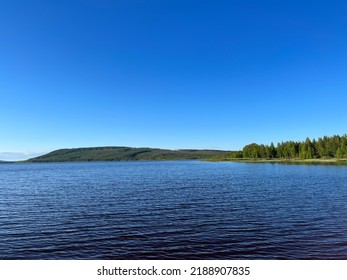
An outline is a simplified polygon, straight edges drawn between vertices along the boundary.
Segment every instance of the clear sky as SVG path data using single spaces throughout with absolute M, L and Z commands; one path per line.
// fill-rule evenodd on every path
M 284 140 L 303 140 L 307 137 L 316 138 L 324 135 L 345 134 L 347 129 L 347 1 L 296 1 L 240 0 L 236 1 L 172 0 L 96 0 L 22 1 L 0 1 L 0 159 L 18 159 L 60 148 L 99 146 L 120 146 L 173 148 L 241 149 L 244 145 L 254 142 L 267 144 Z

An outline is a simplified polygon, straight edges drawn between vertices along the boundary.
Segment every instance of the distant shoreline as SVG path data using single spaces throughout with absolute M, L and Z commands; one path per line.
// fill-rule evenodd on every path
M 230 158 L 224 158 L 226 159 L 214 160 L 210 160 L 208 161 L 219 162 L 230 162 L 251 163 L 272 163 L 293 164 L 298 164 L 317 165 L 347 165 L 347 159 L 338 159 L 334 158 L 330 159 L 276 159 L 262 159 L 242 158 L 238 159 Z
M 13 164 L 18 163 L 22 164 L 41 163 L 85 163 L 108 162 L 139 162 L 154 161 L 158 162 L 163 161 L 190 161 L 213 162 L 229 162 L 242 163 L 265 164 L 281 164 L 304 165 L 347 165 L 347 159 L 258 159 L 244 158 L 240 159 L 226 158 L 218 159 L 150 159 L 146 160 L 142 159 L 124 160 L 94 160 L 82 161 L 84 160 L 76 161 L 38 161 L 40 162 L 34 161 L 10 161 L 12 162 L 4 161 L 0 162 L 0 164 Z

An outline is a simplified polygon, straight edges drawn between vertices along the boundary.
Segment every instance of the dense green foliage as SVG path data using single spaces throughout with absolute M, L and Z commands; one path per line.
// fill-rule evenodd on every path
M 28 160 L 28 162 L 66 162 L 89 161 L 120 161 L 143 160 L 176 160 L 199 159 L 209 159 L 217 157 L 226 157 L 231 152 L 214 150 L 168 150 L 162 149 L 140 148 L 118 147 L 97 147 L 93 148 L 62 149 L 54 151 L 45 155 L 34 158 Z
M 276 148 L 273 143 L 266 145 L 253 143 L 245 146 L 242 151 L 234 152 L 230 154 L 230 158 L 240 158 L 263 159 L 308 159 L 331 158 L 347 158 L 347 135 L 340 136 L 335 135 L 331 137 L 324 136 L 323 138 L 313 139 L 312 141 L 308 138 L 302 142 L 289 141 L 278 143 Z

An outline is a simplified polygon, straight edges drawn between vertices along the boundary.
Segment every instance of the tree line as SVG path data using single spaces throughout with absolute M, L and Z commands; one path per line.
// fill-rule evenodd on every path
M 325 136 L 321 138 L 311 140 L 308 136 L 305 141 L 299 142 L 293 141 L 289 141 L 278 143 L 276 147 L 273 143 L 266 145 L 253 143 L 245 146 L 241 151 L 232 152 L 230 155 L 231 158 L 240 158 L 263 159 L 306 159 L 329 158 L 347 158 L 347 134 L 343 135 L 344 136 L 335 135 L 331 137 Z

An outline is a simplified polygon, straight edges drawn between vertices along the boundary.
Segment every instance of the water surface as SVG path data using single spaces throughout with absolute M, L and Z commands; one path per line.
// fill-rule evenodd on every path
M 0 259 L 347 259 L 347 166 L 328 166 L 234 163 L 214 163 L 194 161 L 174 161 L 166 162 L 57 163 L 41 164 L 0 164 Z

